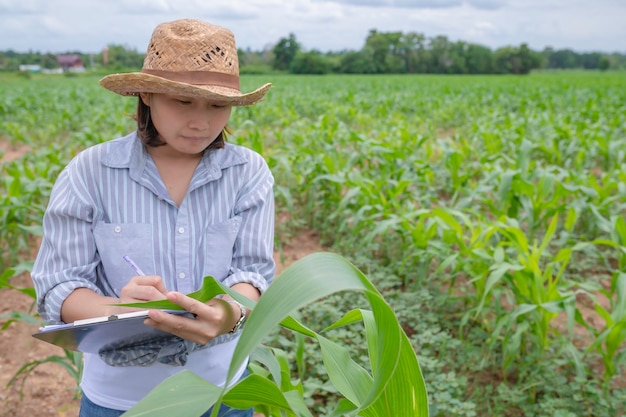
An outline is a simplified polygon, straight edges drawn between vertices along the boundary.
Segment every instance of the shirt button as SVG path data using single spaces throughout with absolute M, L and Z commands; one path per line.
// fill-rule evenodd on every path
M 186 276 L 187 275 L 183 272 L 180 272 L 178 275 L 180 279 L 184 279 Z
M 182 234 L 186 231 L 185 230 L 183 227 L 180 227 L 178 230 L 179 233 Z
M 120 233 L 122 229 L 121 228 L 120 226 L 116 226 L 114 229 L 115 234 L 116 233 Z

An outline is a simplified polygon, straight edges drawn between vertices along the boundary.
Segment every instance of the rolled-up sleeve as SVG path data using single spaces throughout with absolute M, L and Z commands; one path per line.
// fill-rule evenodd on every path
M 39 313 L 47 323 L 61 323 L 61 306 L 69 294 L 77 288 L 86 287 L 100 293 L 95 281 L 98 262 L 95 255 L 95 247 L 91 230 L 92 209 L 79 198 L 72 185 L 72 167 L 66 167 L 59 176 L 52 191 L 43 222 L 44 237 L 32 270 L 31 275 L 37 295 L 37 307 Z
M 275 266 L 273 256 L 274 234 L 274 197 L 273 190 L 274 180 L 269 168 L 263 159 L 259 156 L 250 161 L 247 169 L 254 173 L 241 190 L 235 208 L 235 214 L 241 216 L 242 222 L 240 230 L 235 242 L 233 257 L 230 273 L 223 283 L 229 287 L 238 283 L 248 283 L 254 286 L 262 293 L 266 290 L 274 278 Z

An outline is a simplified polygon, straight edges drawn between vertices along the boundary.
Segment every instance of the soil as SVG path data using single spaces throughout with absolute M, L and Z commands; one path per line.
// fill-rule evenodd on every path
M 22 156 L 30 150 L 30 147 L 26 145 L 12 146 L 8 142 L 4 141 L 0 141 L 0 162 L 4 162 L 11 161 Z
M 79 400 L 76 396 L 76 382 L 60 365 L 53 363 L 45 363 L 36 367 L 26 379 L 7 387 L 7 383 L 24 364 L 33 361 L 42 360 L 53 355 L 65 356 L 63 350 L 50 344 L 35 339 L 30 335 L 37 331 L 37 325 L 31 325 L 21 322 L 13 322 L 5 329 L 0 331 L 0 388 L 0 417 L 52 416 L 59 417 L 78 417 Z M 276 277 L 288 265 L 308 254 L 323 250 L 314 232 L 303 232 L 283 245 L 281 254 L 275 253 L 277 269 Z M 32 307 L 32 298 L 14 290 L 4 289 L 0 291 L 0 315 L 14 311 L 29 312 Z M 23 274 L 11 280 L 12 285 L 19 287 L 31 286 L 29 274 Z

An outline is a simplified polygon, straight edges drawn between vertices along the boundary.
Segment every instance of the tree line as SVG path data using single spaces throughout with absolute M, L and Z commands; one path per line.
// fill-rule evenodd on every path
M 390 73 L 465 74 L 526 74 L 535 69 L 586 69 L 593 70 L 626 69 L 626 55 L 616 53 L 608 54 L 598 52 L 578 53 L 570 49 L 558 50 L 546 48 L 542 51 L 532 51 L 525 42 L 519 46 L 506 46 L 494 50 L 482 45 L 461 41 L 451 41 L 445 36 L 427 37 L 421 33 L 383 32 L 371 30 L 366 39 L 364 47 L 360 50 L 335 53 L 322 53 L 318 51 L 304 51 L 293 33 L 279 40 L 272 49 L 272 69 L 295 73 L 369 73 L 373 74 Z
M 526 74 L 535 69 L 572 69 L 609 70 L 626 69 L 626 55 L 621 53 L 577 52 L 570 49 L 560 49 L 546 48 L 541 51 L 531 50 L 525 42 L 518 46 L 508 46 L 494 49 L 478 44 L 462 41 L 453 41 L 444 36 L 427 37 L 421 33 L 384 32 L 371 29 L 361 50 L 346 50 L 338 52 L 322 52 L 315 50 L 305 50 L 292 32 L 272 46 L 260 51 L 238 50 L 242 73 L 277 71 L 299 74 L 319 74 L 336 73 L 359 74 L 415 73 L 434 74 Z M 68 52 L 80 55 L 87 68 L 120 71 L 141 68 L 144 55 L 127 46 L 111 44 L 102 52 L 91 54 Z M 20 53 L 10 51 L 0 51 L 0 70 L 16 71 L 23 64 L 38 65 L 49 70 L 58 67 L 55 54 L 34 52 Z

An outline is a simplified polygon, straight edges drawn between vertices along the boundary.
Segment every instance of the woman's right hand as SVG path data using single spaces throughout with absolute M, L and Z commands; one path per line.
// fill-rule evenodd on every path
M 162 300 L 166 299 L 167 290 L 160 276 L 153 275 L 149 276 L 135 276 L 120 290 L 120 303 Z
M 101 295 L 88 288 L 77 288 L 67 297 L 63 303 L 61 310 L 61 320 L 66 323 L 70 323 L 77 320 L 123 313 L 137 310 L 139 309 L 117 306 L 117 304 L 140 302 L 147 301 L 162 300 L 166 299 L 167 290 L 160 276 L 135 276 L 121 289 L 119 298 Z

